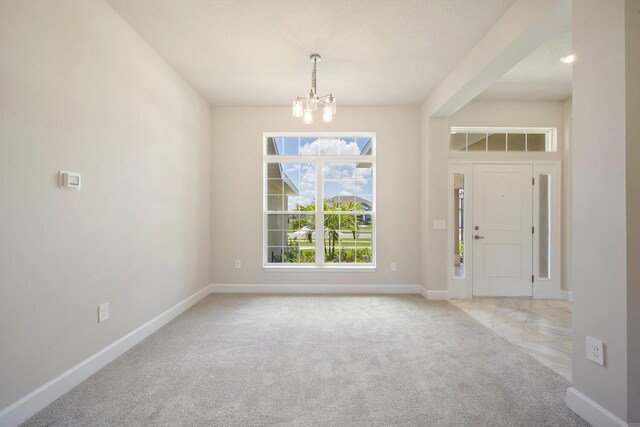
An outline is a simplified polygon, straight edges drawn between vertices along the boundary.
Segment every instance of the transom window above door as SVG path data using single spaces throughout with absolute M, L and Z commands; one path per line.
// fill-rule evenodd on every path
M 556 136 L 558 131 L 554 128 L 496 128 L 474 127 L 451 127 L 450 136 L 450 151 L 455 152 L 557 152 L 557 147 Z
M 264 134 L 264 232 L 263 255 L 265 268 L 299 268 L 315 270 L 353 267 L 358 268 L 373 268 L 375 264 L 375 133 L 327 134 L 269 134 Z

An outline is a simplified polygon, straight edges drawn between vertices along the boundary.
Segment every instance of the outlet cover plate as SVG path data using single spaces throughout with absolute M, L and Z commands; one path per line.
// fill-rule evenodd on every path
M 586 355 L 587 359 L 592 361 L 604 367 L 604 346 L 602 341 L 596 338 L 588 336 L 586 338 Z
M 98 306 L 98 322 L 101 323 L 109 319 L 109 303 L 103 303 Z

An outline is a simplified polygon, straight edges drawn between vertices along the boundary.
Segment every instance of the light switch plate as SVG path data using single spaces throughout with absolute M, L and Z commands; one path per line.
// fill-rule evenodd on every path
M 586 339 L 586 355 L 587 359 L 592 361 L 604 367 L 604 346 L 602 341 L 593 337 L 587 336 Z
M 433 229 L 439 230 L 443 230 L 446 229 L 446 221 L 444 220 L 434 220 L 433 223 Z

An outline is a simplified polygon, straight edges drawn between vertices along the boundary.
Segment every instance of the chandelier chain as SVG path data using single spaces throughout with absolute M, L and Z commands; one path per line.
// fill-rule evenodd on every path
M 314 57 L 314 63 L 312 73 L 312 90 L 314 97 L 317 93 L 317 89 L 316 70 L 317 61 Z

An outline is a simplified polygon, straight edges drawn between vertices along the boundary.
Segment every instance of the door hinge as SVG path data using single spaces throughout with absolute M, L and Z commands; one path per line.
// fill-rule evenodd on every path
M 534 275 L 532 275 L 531 278 L 531 282 L 534 283 Z
M 536 227 L 532 226 L 532 234 L 535 234 L 535 228 Z
M 535 185 L 535 177 L 532 177 L 532 185 Z

